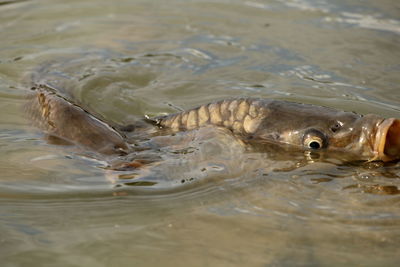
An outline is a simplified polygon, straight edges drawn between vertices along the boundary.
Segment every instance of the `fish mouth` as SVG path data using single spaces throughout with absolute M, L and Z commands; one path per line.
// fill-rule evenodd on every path
M 378 126 L 375 138 L 374 150 L 376 157 L 372 160 L 392 161 L 400 158 L 400 119 L 391 118 L 387 119 L 384 119 Z

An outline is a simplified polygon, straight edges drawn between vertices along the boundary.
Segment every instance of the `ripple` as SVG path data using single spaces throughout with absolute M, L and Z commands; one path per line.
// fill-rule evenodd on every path
M 367 265 L 385 266 L 398 263 L 399 225 L 399 164 L 365 164 L 344 161 L 344 155 L 308 155 L 278 148 L 246 150 L 230 135 L 216 131 L 195 131 L 173 136 L 165 134 L 170 143 L 149 135 L 139 145 L 149 145 L 151 151 L 140 151 L 131 157 L 107 158 L 69 147 L 47 143 L 44 135 L 29 125 L 19 108 L 33 79 L 52 85 L 61 95 L 114 125 L 128 125 L 144 115 L 166 114 L 218 99 L 235 96 L 272 97 L 398 117 L 398 70 L 396 52 L 398 19 L 383 15 L 384 8 L 395 14 L 393 3 L 367 1 L 363 3 L 319 0 L 235 1 L 135 1 L 103 2 L 83 1 L 72 3 L 46 1 L 35 4 L 0 6 L 2 46 L 0 50 L 0 110 L 0 169 L 2 178 L 0 182 L 0 241 L 2 260 L 10 265 L 77 265 L 94 266 L 129 265 L 134 261 L 138 265 L 158 265 L 160 260 L 170 265 L 259 265 Z M 152 162 L 144 168 L 113 171 L 113 164 L 131 162 L 136 155 Z M 28 77 L 26 82 L 20 82 L 24 73 Z
M 346 12 L 342 12 L 339 17 L 325 17 L 325 22 L 334 22 L 353 26 L 363 28 L 391 32 L 396 34 L 400 34 L 400 21 L 393 19 L 386 19 L 379 15 L 369 15 L 356 13 Z

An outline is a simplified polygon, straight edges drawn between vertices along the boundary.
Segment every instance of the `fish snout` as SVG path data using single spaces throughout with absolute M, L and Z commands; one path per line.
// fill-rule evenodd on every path
M 392 161 L 400 158 L 400 119 L 389 118 L 384 120 L 378 125 L 375 138 L 374 149 L 376 156 L 373 160 Z

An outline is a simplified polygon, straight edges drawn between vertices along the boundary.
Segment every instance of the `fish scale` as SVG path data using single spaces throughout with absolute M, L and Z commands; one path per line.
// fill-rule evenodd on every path
M 100 152 L 106 154 L 111 154 L 126 153 L 128 150 L 128 145 L 123 137 L 114 129 L 104 122 L 84 110 L 78 106 L 73 104 L 56 94 L 45 85 L 42 85 L 35 88 L 35 94 L 31 95 L 29 103 L 25 107 L 25 111 L 27 112 L 34 123 L 46 132 L 51 135 Z
M 363 116 L 350 112 L 345 112 L 325 107 L 271 99 L 245 98 L 223 100 L 203 105 L 179 113 L 152 118 L 146 118 L 145 123 L 150 122 L 164 128 L 169 128 L 174 132 L 190 130 L 209 125 L 224 127 L 230 130 L 243 141 L 249 141 L 255 144 L 275 143 L 292 145 L 302 149 L 315 150 L 320 149 L 353 153 L 358 159 L 392 161 L 400 158 L 400 119 L 392 118 L 386 119 L 374 114 L 368 114 Z M 125 154 L 130 152 L 131 146 L 126 137 L 106 123 L 58 95 L 51 88 L 40 86 L 36 89 L 36 94 L 31 100 L 26 109 L 33 121 L 49 134 L 104 154 Z M 134 128 L 136 134 L 140 134 L 140 127 Z
M 260 99 L 244 98 L 238 98 L 240 99 L 223 100 L 208 104 L 203 105 L 186 111 L 161 117 L 156 117 L 155 120 L 159 126 L 166 127 L 176 131 L 192 130 L 204 126 L 209 125 L 222 126 L 227 128 L 238 134 L 251 134 L 255 132 L 266 112 L 261 112 L 263 109 Z

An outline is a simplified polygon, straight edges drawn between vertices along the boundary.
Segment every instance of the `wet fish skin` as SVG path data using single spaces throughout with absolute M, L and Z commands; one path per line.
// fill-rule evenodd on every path
M 219 101 L 203 105 L 193 109 L 174 114 L 147 119 L 160 127 L 169 129 L 174 132 L 191 130 L 208 125 L 222 127 L 230 130 L 244 142 L 248 141 L 254 144 L 270 143 L 287 144 L 297 146 L 303 149 L 326 149 L 340 151 L 354 154 L 358 160 L 379 160 L 388 161 L 400 159 L 400 120 L 393 118 L 385 119 L 379 116 L 370 114 L 364 116 L 349 112 L 340 111 L 330 108 L 312 105 L 277 100 L 253 98 L 240 98 Z M 107 124 L 60 96 L 55 92 L 45 86 L 39 86 L 26 109 L 34 123 L 51 135 L 103 154 L 123 154 L 131 151 L 126 138 Z M 130 128 L 135 132 L 135 136 L 150 134 L 151 127 L 137 127 Z
M 169 128 L 174 131 L 181 131 L 192 130 L 203 126 L 210 125 L 224 127 L 229 129 L 236 134 L 245 135 L 250 135 L 255 133 L 263 119 L 265 118 L 268 112 L 267 105 L 272 100 L 264 100 L 253 98 L 238 98 L 240 99 L 223 100 L 199 106 L 199 107 L 178 113 L 154 118 L 153 119 L 158 126 Z
M 400 158 L 400 119 L 385 119 L 377 115 L 369 114 L 364 116 L 351 112 L 339 111 L 331 108 L 285 101 L 254 98 L 238 98 L 218 101 L 178 113 L 165 116 L 160 116 L 153 119 L 158 126 L 169 129 L 176 132 L 190 130 L 207 125 L 212 125 L 227 128 L 244 140 L 250 140 L 254 143 L 266 143 L 270 142 L 294 145 L 307 149 L 326 149 L 346 152 L 355 154 L 359 160 L 381 160 L 388 161 Z
M 128 145 L 122 136 L 118 132 L 108 125 L 79 107 L 66 100 L 52 91 L 51 88 L 42 85 L 35 88 L 34 94 L 30 97 L 29 103 L 25 106 L 25 110 L 35 125 L 36 125 L 47 133 L 67 141 L 84 147 L 102 154 L 126 154 L 128 151 Z
M 227 128 L 236 134 L 242 135 L 253 138 L 279 140 L 281 136 L 289 133 L 292 135 L 300 129 L 308 128 L 318 121 L 319 126 L 325 127 L 335 122 L 331 118 L 338 115 L 339 112 L 333 109 L 284 101 L 254 98 L 240 98 L 219 101 L 202 105 L 198 107 L 181 112 L 165 116 L 159 116 L 152 119 L 161 127 L 168 128 L 174 131 L 181 131 L 192 130 L 203 126 L 210 125 L 218 126 Z M 350 113 L 346 114 L 347 120 L 353 121 L 361 116 Z M 328 117 L 332 122 L 326 123 Z M 321 126 L 321 120 L 325 122 Z

